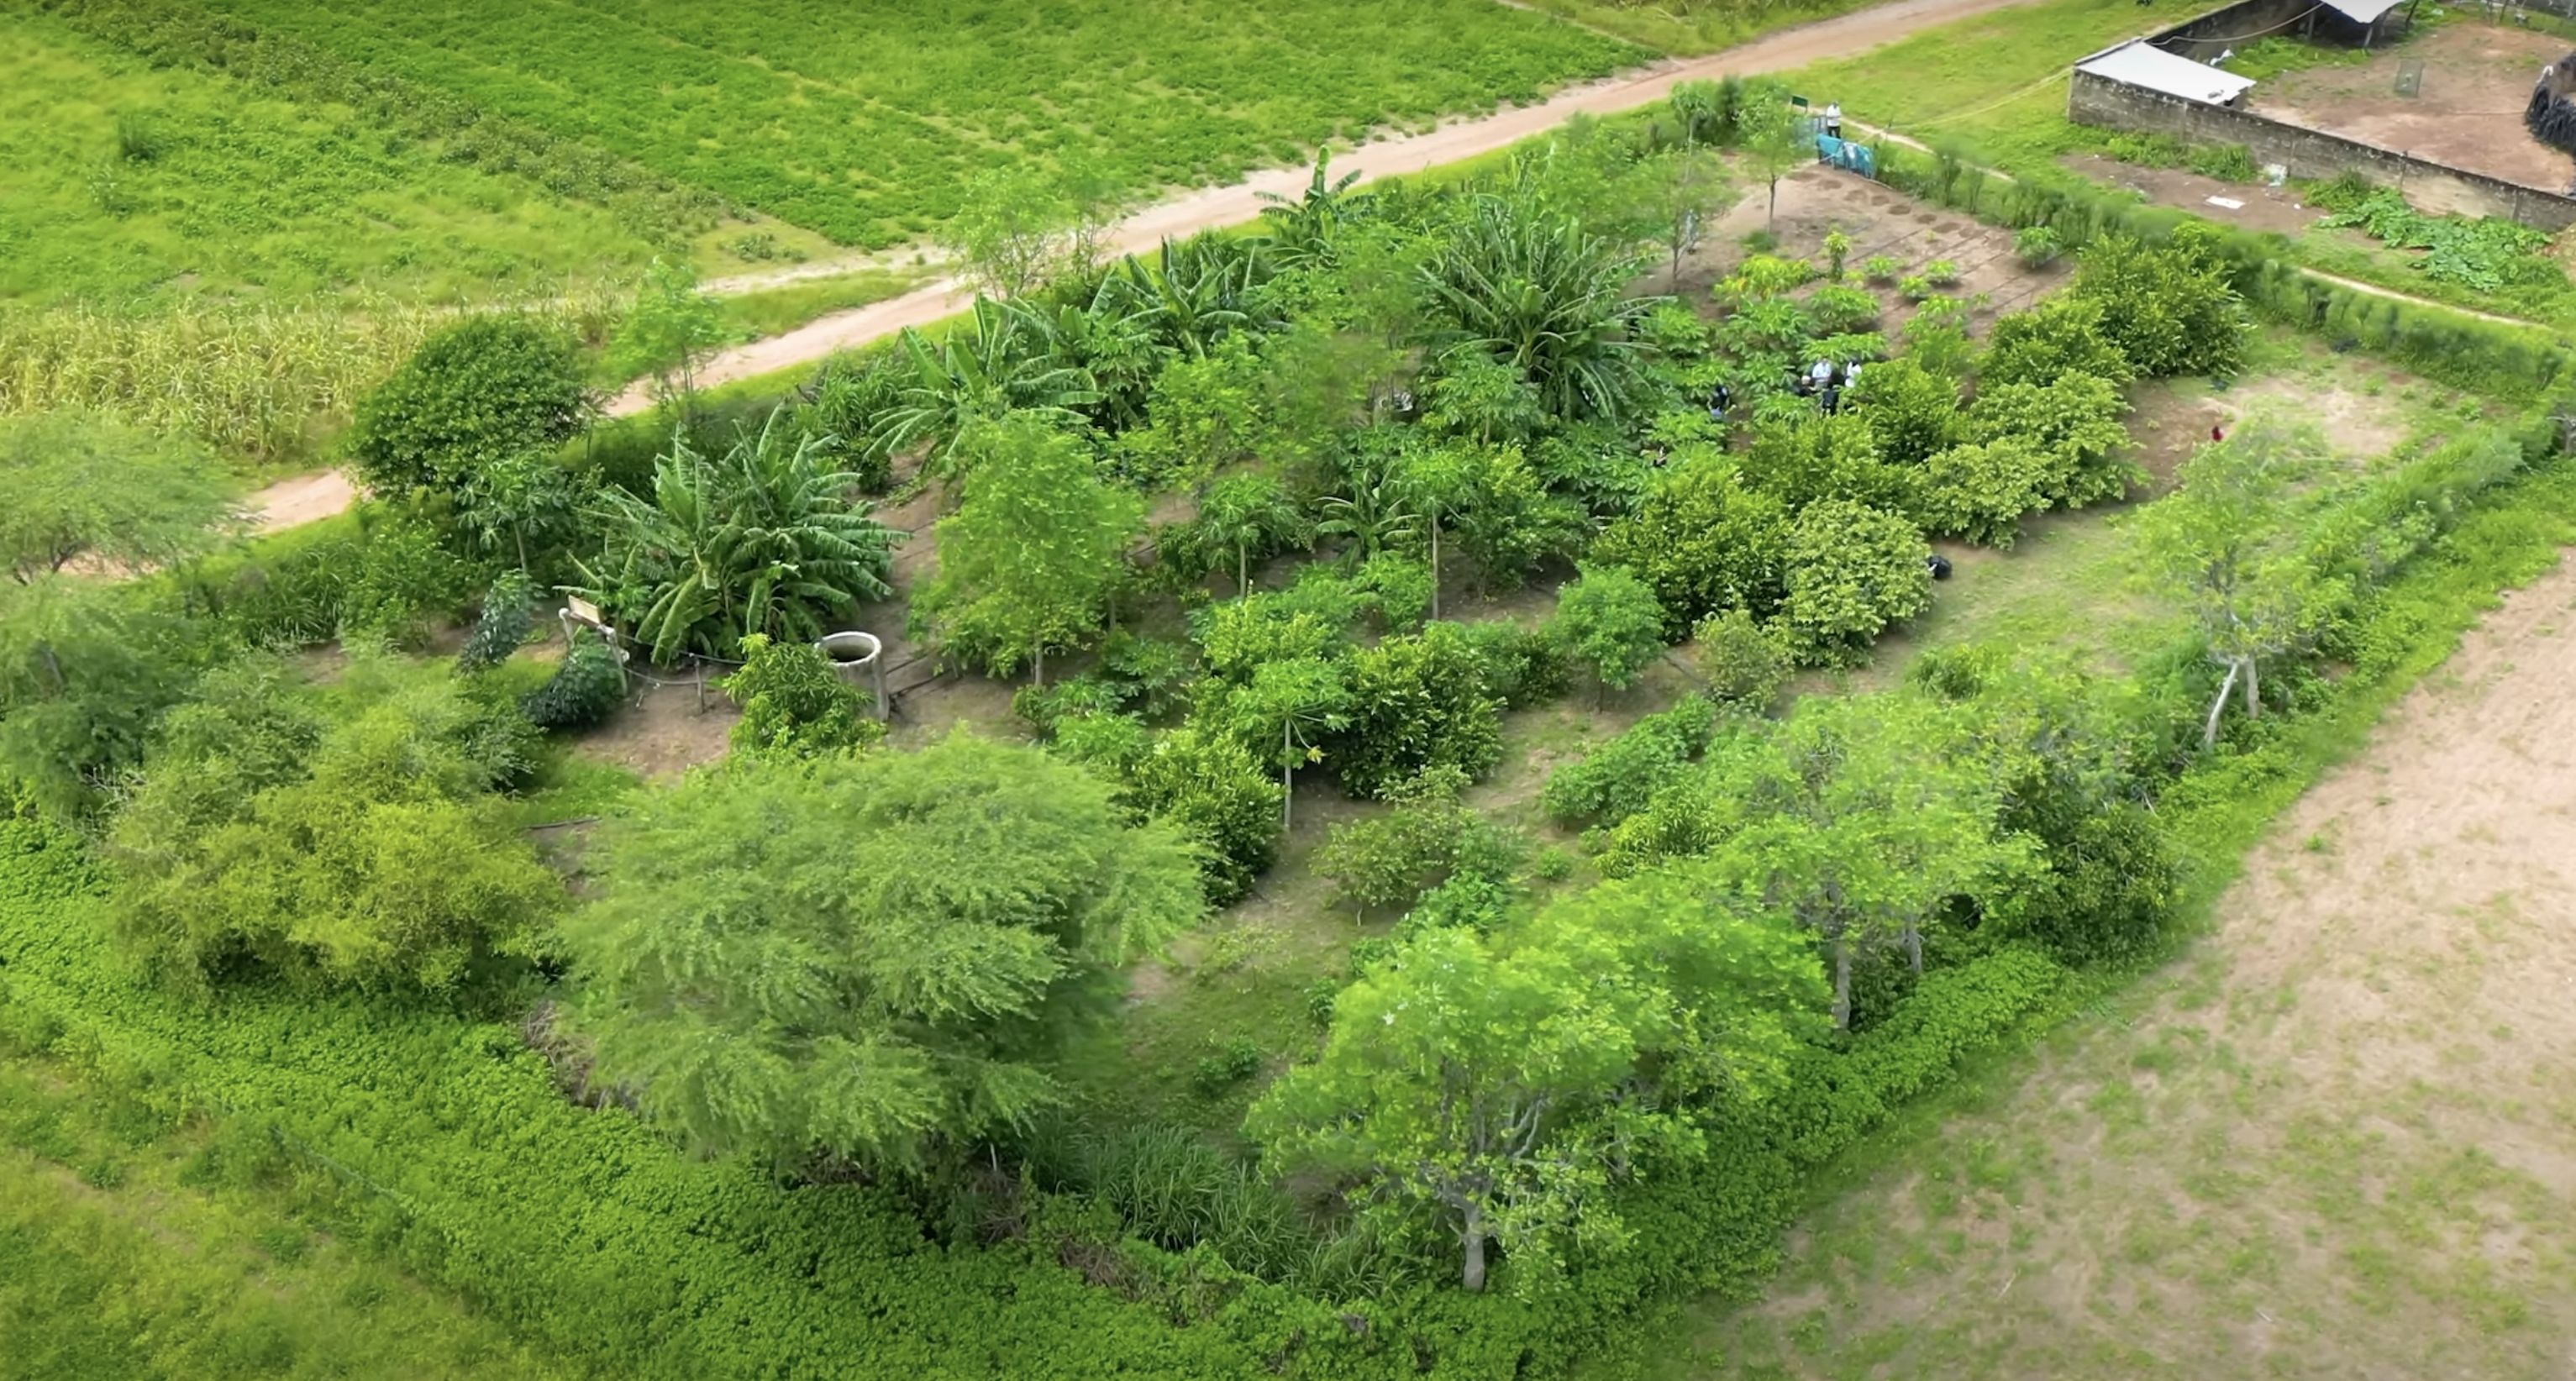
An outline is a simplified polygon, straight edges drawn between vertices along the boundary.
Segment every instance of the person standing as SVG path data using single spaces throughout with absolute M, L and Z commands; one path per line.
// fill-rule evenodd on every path
M 1842 115 L 1838 102 L 1829 102 L 1824 112 L 1823 123 L 1824 132 L 1828 137 L 1840 139 L 1842 135 Z

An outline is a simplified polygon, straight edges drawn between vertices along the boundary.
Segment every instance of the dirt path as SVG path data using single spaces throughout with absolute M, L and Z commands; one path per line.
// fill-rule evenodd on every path
M 1693 1357 L 1667 1369 L 1691 1377 L 2266 1378 L 2553 1381 L 2576 1376 L 2576 697 L 2576 564 L 2518 591 L 2379 727 L 2366 754 L 2328 775 L 2285 814 L 2221 904 L 2216 932 L 2162 976 L 2136 1020 L 2088 1022 L 2030 1069 L 1998 1075 L 2011 1092 L 1947 1125 L 1927 1157 L 1867 1175 L 1803 1228 L 1767 1301 L 1710 1316 Z

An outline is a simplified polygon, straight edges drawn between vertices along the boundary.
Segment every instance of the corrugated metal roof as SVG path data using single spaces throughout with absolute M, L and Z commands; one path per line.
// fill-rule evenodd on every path
M 2371 22 L 2395 8 L 2402 0 L 2322 0 L 2323 3 L 2357 22 L 2366 24 Z
M 2138 38 L 2079 63 L 2078 70 L 2179 97 L 2214 104 L 2224 104 L 2255 84 L 2254 80 L 2172 54 Z M 2377 0 L 2354 0 L 2358 3 L 2373 3 Z

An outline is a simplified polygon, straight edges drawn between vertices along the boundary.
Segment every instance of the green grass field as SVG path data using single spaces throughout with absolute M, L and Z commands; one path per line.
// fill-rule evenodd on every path
M 228 77 L 150 65 L 69 31 L 51 17 L 0 6 L 0 302 L 35 303 L 196 291 L 278 298 L 356 287 L 431 299 L 527 292 L 570 276 L 616 274 L 644 263 L 652 250 L 599 208 L 566 200 L 520 178 L 441 162 L 430 148 L 405 144 L 339 108 L 297 104 Z
M 779 0 L 473 3 L 427 8 L 360 0 L 208 0 L 207 10 L 302 38 L 353 60 L 630 157 L 665 174 L 847 242 L 882 245 L 920 236 L 951 210 L 967 176 L 998 165 L 1089 155 L 1132 191 L 1228 180 L 1257 165 L 1294 161 L 1316 144 L 1536 96 L 1552 85 L 1642 61 L 1643 50 L 1489 0 L 1294 0 L 1249 7 L 1206 0 L 1082 0 L 1038 12 L 910 0 L 871 6 L 864 22 L 833 22 Z

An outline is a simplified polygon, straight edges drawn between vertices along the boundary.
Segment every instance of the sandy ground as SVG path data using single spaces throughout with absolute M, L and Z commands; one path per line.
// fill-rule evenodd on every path
M 254 515 L 253 529 L 260 534 L 277 531 L 332 517 L 348 508 L 355 500 L 355 488 L 345 474 L 336 470 L 290 478 L 267 487 L 250 496 L 245 505 Z
M 2353 138 L 2385 148 L 2552 192 L 2565 189 L 2576 169 L 2568 155 L 2535 142 L 2521 126 L 2525 104 L 2538 69 L 2566 55 L 2569 41 L 2555 35 L 2476 22 L 2458 22 L 2439 27 L 2359 65 L 2312 68 L 2256 84 L 2247 98 L 2252 109 L 2271 117 Z M 2410 100 L 2393 94 L 2400 61 L 2421 60 L 2424 66 L 2420 95 Z
M 2029 1068 L 1998 1076 L 2012 1091 L 1948 1124 L 1925 1158 L 1871 1172 L 1792 1238 L 1790 1266 L 1762 1304 L 1711 1314 L 1681 1375 L 1742 1377 L 2261 1378 L 2552 1380 L 2576 1376 L 2576 703 L 2576 567 L 2565 567 L 2507 598 L 2454 658 L 2392 712 L 2365 753 L 2329 775 L 2288 811 L 2221 903 L 2215 932 L 2155 980 L 2135 1019 L 2087 1022 Z

